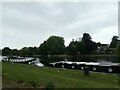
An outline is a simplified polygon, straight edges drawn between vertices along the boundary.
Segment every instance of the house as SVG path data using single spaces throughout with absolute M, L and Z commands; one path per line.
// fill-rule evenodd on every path
M 97 52 L 97 53 L 102 54 L 104 54 L 109 47 L 109 44 L 102 44 L 98 47 Z

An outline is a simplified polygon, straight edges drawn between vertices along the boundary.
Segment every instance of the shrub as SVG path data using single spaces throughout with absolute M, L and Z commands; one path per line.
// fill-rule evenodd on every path
M 54 90 L 55 86 L 53 81 L 49 80 L 46 85 L 46 90 Z

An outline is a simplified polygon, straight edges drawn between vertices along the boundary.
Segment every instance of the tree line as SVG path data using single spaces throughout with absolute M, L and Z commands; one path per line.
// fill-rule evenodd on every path
M 41 43 L 39 47 L 23 47 L 23 48 L 19 50 L 15 49 L 11 49 L 8 47 L 4 47 L 2 50 L 2 55 L 6 55 L 4 56 L 10 55 L 8 56 L 12 55 L 25 56 L 42 55 L 65 55 L 63 54 L 68 55 L 74 55 L 78 54 L 85 55 L 92 54 L 96 53 L 97 48 L 102 45 L 100 44 L 102 43 L 98 42 L 97 43 L 91 39 L 93 38 L 88 34 L 90 33 L 84 33 L 82 38 L 79 38 L 79 40 L 74 40 L 74 39 L 70 42 L 68 46 L 65 46 L 64 42 L 65 44 L 65 42 L 63 37 L 59 36 L 51 36 L 46 40 L 42 43 Z M 112 40 L 110 44 L 110 48 L 115 48 L 117 44 L 118 40 L 118 37 L 117 36 L 113 36 Z

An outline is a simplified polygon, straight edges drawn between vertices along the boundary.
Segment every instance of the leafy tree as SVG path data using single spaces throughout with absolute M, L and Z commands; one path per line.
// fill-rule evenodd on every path
M 116 51 L 116 52 L 118 56 L 118 61 L 120 64 L 120 40 L 118 40 Z
M 62 37 L 56 36 L 52 36 L 50 37 L 40 45 L 39 49 L 39 53 L 45 55 L 55 55 L 64 54 L 65 45 L 64 44 L 64 38 Z
M 113 36 L 112 40 L 110 44 L 110 48 L 116 48 L 118 40 L 118 36 Z
M 16 49 L 12 49 L 11 51 L 11 55 L 19 55 L 19 51 Z
M 29 49 L 26 47 L 24 47 L 20 50 L 19 51 L 20 56 L 24 56 L 28 55 Z
M 38 48 L 37 47 L 33 47 L 33 51 L 32 49 L 33 55 L 38 55 Z
M 38 52 L 39 54 L 48 55 L 48 49 L 49 51 L 48 44 L 45 40 L 40 46 L 38 49 Z
M 67 53 L 71 55 L 75 55 L 77 52 L 77 48 L 78 42 L 73 40 L 72 40 L 67 48 Z
M 107 49 L 106 47 L 105 54 L 109 54 L 111 51 L 112 50 L 108 47 Z
M 0 55 L 2 55 L 2 50 L 0 48 Z
M 92 53 L 93 51 L 97 51 L 96 50 L 98 46 L 99 45 L 95 42 L 93 42 L 91 37 L 88 33 L 84 33 L 82 39 L 82 41 L 85 45 L 86 49 L 85 53 L 88 54 Z
M 2 55 L 5 56 L 9 56 L 11 53 L 11 49 L 8 47 L 6 47 L 2 49 Z
M 79 50 L 80 54 L 85 54 L 86 52 L 86 47 L 84 42 L 80 42 L 79 46 L 80 50 L 80 52 Z
M 67 48 L 67 54 L 74 55 L 76 55 L 79 51 L 80 54 L 84 54 L 85 52 L 85 44 L 83 42 L 77 41 L 72 40 Z
M 28 47 L 28 55 L 37 55 L 38 52 L 37 47 Z

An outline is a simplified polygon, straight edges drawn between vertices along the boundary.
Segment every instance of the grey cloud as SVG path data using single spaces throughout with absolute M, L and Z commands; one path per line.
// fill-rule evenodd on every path
M 7 45 L 11 47 L 20 47 L 32 45 L 37 45 L 37 46 L 41 43 L 51 35 L 60 35 L 64 37 L 66 41 L 66 45 L 68 45 L 68 43 L 72 38 L 76 38 L 81 37 L 81 35 L 85 32 L 89 32 L 94 37 L 96 41 L 104 42 L 104 39 L 98 39 L 101 37 L 97 37 L 97 35 L 102 37 L 104 35 L 106 38 L 108 33 L 110 33 L 110 36 L 108 36 L 108 40 L 105 42 L 108 43 L 110 42 L 110 38 L 113 36 L 110 32 L 112 32 L 117 35 L 117 30 L 115 30 L 117 26 L 117 3 L 85 3 L 77 2 L 79 3 L 67 2 L 60 2 L 48 3 L 39 2 L 41 3 L 31 2 L 19 2 L 15 3 L 13 2 L 9 3 L 5 2 L 7 3 L 3 3 L 3 13 L 2 11 L 3 20 L 2 25 L 3 23 L 3 46 Z M 114 29 L 109 29 L 112 27 Z M 111 31 L 109 30 L 114 30 L 115 31 Z M 103 34 L 103 33 L 107 33 L 107 34 Z M 16 43 L 15 45 L 13 44 Z

